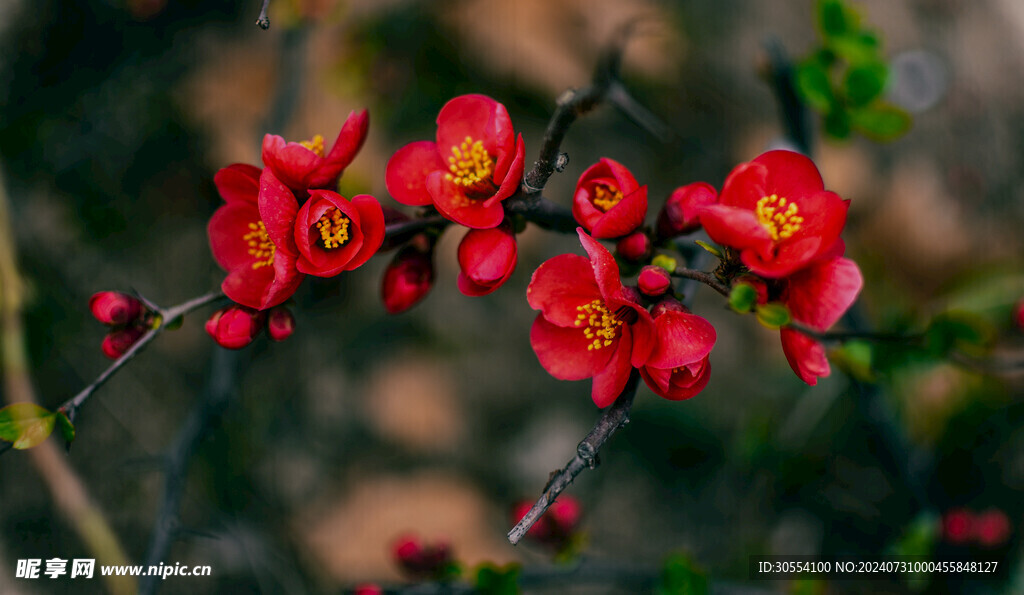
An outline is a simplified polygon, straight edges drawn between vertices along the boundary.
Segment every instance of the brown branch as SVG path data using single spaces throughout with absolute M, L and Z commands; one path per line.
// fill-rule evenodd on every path
M 859 339 L 877 342 L 911 343 L 920 342 L 924 338 L 921 333 L 907 335 L 895 333 L 885 333 L 857 330 L 824 332 L 794 321 L 785 326 L 820 342 L 840 342 Z
M 601 446 L 620 428 L 628 423 L 630 410 L 633 403 L 639 380 L 639 372 L 633 369 L 624 389 L 613 405 L 606 410 L 585 438 L 578 444 L 576 454 L 567 464 L 564 469 L 555 472 L 549 480 L 541 496 L 526 514 L 508 533 L 508 541 L 516 545 L 533 525 L 583 470 L 595 468 L 599 462 L 598 453 Z
M 508 213 L 521 215 L 527 220 L 538 225 L 543 228 L 561 233 L 574 233 L 579 224 L 570 210 L 547 199 L 539 194 L 523 195 L 518 199 L 506 202 L 505 208 Z
M 705 272 L 684 267 L 677 267 L 671 274 L 672 276 L 694 280 L 704 284 L 712 288 L 725 297 L 729 297 L 729 289 L 715 277 L 713 273 Z

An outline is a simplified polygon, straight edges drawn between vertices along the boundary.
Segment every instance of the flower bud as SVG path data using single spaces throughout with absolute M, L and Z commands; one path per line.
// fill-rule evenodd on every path
M 656 225 L 657 234 L 659 238 L 665 239 L 692 232 L 700 227 L 699 214 L 700 210 L 717 202 L 717 194 L 714 188 L 707 183 L 699 182 L 677 188 L 666 201 L 658 215 Z
M 353 595 L 383 595 L 384 591 L 379 585 L 368 583 L 366 584 L 361 584 L 354 587 Z
M 557 532 L 567 536 L 574 532 L 578 526 L 582 515 L 582 505 L 578 500 L 570 496 L 562 494 L 557 501 L 550 506 L 547 512 L 551 519 L 554 527 Z
M 505 283 L 515 269 L 517 258 L 517 246 L 514 235 L 507 224 L 491 229 L 470 229 L 463 238 L 458 249 L 458 259 L 460 270 L 457 283 L 460 291 L 466 296 L 480 296 L 489 294 Z
M 107 334 L 102 343 L 101 348 L 104 354 L 111 359 L 118 359 L 134 345 L 145 332 L 145 329 L 139 327 L 132 326 L 114 330 Z
M 117 291 L 103 291 L 95 294 L 90 298 L 89 307 L 94 317 L 103 324 L 114 326 L 120 326 L 125 325 L 141 317 L 145 310 L 143 304 L 134 297 Z
M 405 535 L 400 537 L 393 543 L 392 550 L 395 561 L 404 572 L 415 578 L 431 578 L 440 579 L 447 576 L 451 568 L 453 561 L 451 546 L 447 542 L 424 543 L 418 537 L 411 535 Z
M 563 493 L 532 526 L 524 536 L 539 543 L 560 550 L 570 543 L 572 537 L 578 528 L 582 513 L 582 505 L 576 498 Z M 524 501 L 516 505 L 512 510 L 513 522 L 517 523 L 532 508 L 533 502 Z
M 954 545 L 963 545 L 969 542 L 974 532 L 974 516 L 969 510 L 963 509 L 951 509 L 944 514 L 942 518 L 942 535 L 945 541 Z
M 672 282 L 669 273 L 659 266 L 648 265 L 643 268 L 638 278 L 638 285 L 640 292 L 649 297 L 657 297 L 664 294 L 670 289 Z
M 388 313 L 395 314 L 406 311 L 425 297 L 432 287 L 434 280 L 434 269 L 432 259 L 432 245 L 423 250 L 413 242 L 399 250 L 384 273 L 381 291 L 382 300 Z
M 1019 331 L 1024 331 L 1024 299 L 1021 299 L 1016 305 L 1014 309 L 1014 321 Z
M 1004 544 L 1009 538 L 1011 531 L 1011 524 L 1004 511 L 996 509 L 991 509 L 977 515 L 974 520 L 973 529 L 974 536 L 978 543 L 984 547 L 989 548 L 997 547 Z
M 690 310 L 674 297 L 666 296 L 651 308 L 651 313 L 652 317 L 656 318 L 668 312 L 677 312 L 690 313 Z
M 207 322 L 205 326 L 207 333 L 222 347 L 229 349 L 240 349 L 250 344 L 263 328 L 265 324 L 266 314 L 244 306 L 232 305 L 215 312 Z
M 273 341 L 283 341 L 293 334 L 295 327 L 295 318 L 288 308 L 284 306 L 279 306 L 272 309 L 267 316 L 267 326 L 268 334 Z
M 624 259 L 633 262 L 639 262 L 649 255 L 652 248 L 650 240 L 646 234 L 642 231 L 637 231 L 619 240 L 616 246 L 617 253 Z

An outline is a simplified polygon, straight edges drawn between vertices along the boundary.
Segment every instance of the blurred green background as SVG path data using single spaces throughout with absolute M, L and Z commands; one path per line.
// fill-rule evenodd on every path
M 783 132 L 771 86 L 763 78 L 766 39 L 777 39 L 796 60 L 819 44 L 812 2 L 602 0 L 274 1 L 267 33 L 253 26 L 259 5 L 215 0 L 0 1 L 0 165 L 14 212 L 20 264 L 31 289 L 26 314 L 33 380 L 42 403 L 53 408 L 94 378 L 107 364 L 98 347 L 105 330 L 88 315 L 88 297 L 101 289 L 134 289 L 165 307 L 216 288 L 223 276 L 209 255 L 204 225 L 220 202 L 211 180 L 216 170 L 233 162 L 257 163 L 263 133 L 332 139 L 351 109 L 370 109 L 370 139 L 341 181 L 342 194 L 369 193 L 394 207 L 382 181 L 388 156 L 407 142 L 433 137 L 437 110 L 461 93 L 485 93 L 504 103 L 526 141 L 528 165 L 534 158 L 555 98 L 566 88 L 584 86 L 603 47 L 622 23 L 638 19 L 622 64 L 625 86 L 673 131 L 662 140 L 608 106 L 576 122 L 567 136 L 568 168 L 544 192 L 566 206 L 579 173 L 603 155 L 624 163 L 650 191 L 650 221 L 672 188 L 701 179 L 719 187 L 731 168 L 778 142 Z M 436 288 L 410 313 L 387 317 L 377 296 L 388 254 L 334 280 L 309 279 L 296 295 L 297 333 L 282 345 L 260 339 L 235 358 L 216 357 L 199 312 L 165 335 L 100 391 L 76 420 L 79 436 L 68 457 L 137 564 L 144 558 L 163 482 L 158 460 L 199 395 L 209 389 L 212 365 L 234 366 L 234 399 L 193 460 L 170 562 L 212 565 L 213 578 L 164 580 L 164 593 L 338 592 L 360 581 L 399 581 L 388 546 L 403 531 L 450 540 L 460 560 L 549 564 L 544 551 L 506 543 L 511 504 L 538 496 L 551 470 L 563 466 L 597 417 L 586 382 L 560 383 L 543 372 L 528 344 L 532 312 L 523 297 L 532 269 L 555 254 L 581 251 L 576 240 L 531 228 L 521 236 L 518 271 L 490 297 L 466 298 L 456 290 L 458 230 L 449 229 L 438 247 Z M 1005 560 L 1015 571 L 1001 581 L 931 583 L 932 592 L 1024 592 L 1018 540 L 1024 483 L 1024 375 L 1019 367 L 993 375 L 890 347 L 873 351 L 872 385 L 839 372 L 809 389 L 788 369 L 775 333 L 724 309 L 720 297 L 705 290 L 694 306 L 719 329 L 710 386 L 691 402 L 667 403 L 641 385 L 630 425 L 606 446 L 599 470 L 585 473 L 570 489 L 585 505 L 586 557 L 654 568 L 670 551 L 685 551 L 723 590 L 859 592 L 854 584 L 747 583 L 747 556 L 754 554 L 877 554 L 918 550 Z M 885 96 L 914 113 L 913 129 L 893 143 L 815 141 L 815 157 L 828 187 L 853 201 L 845 238 L 867 281 L 857 313 L 870 328 L 913 332 L 950 308 L 978 314 L 994 338 L 979 357 L 985 361 L 1020 360 L 1024 339 L 1010 322 L 1010 305 L 1023 294 L 1024 146 L 1024 10 L 1013 0 L 985 3 L 950 0 L 854 3 L 880 35 L 892 70 Z M 103 583 L 13 579 L 17 558 L 89 557 L 23 452 L 0 457 L 0 593 L 99 592 Z M 1011 524 L 1010 538 L 991 548 L 949 544 L 938 529 L 941 515 L 953 508 L 1003 511 Z M 635 587 L 607 584 L 578 592 L 632 592 Z M 902 592 L 907 585 L 873 585 L 874 592 Z

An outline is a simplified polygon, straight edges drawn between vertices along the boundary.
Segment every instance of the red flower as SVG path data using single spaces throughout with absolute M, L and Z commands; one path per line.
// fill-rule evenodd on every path
M 342 271 L 352 270 L 364 264 L 381 246 L 385 233 L 385 223 L 382 208 L 374 197 L 367 195 L 358 195 L 350 201 L 335 192 L 327 190 L 312 190 L 310 198 L 298 211 L 295 221 L 294 238 L 299 254 L 295 267 L 301 272 L 322 277 L 334 276 Z
M 266 318 L 265 313 L 247 307 L 236 305 L 231 305 L 214 312 L 205 324 L 205 330 L 220 346 L 229 349 L 240 349 L 250 344 L 264 327 Z
M 451 547 L 447 542 L 441 541 L 430 543 L 424 542 L 418 537 L 414 535 L 404 535 L 395 540 L 392 546 L 394 559 L 405 573 L 414 578 L 428 578 L 432 577 L 438 579 L 444 578 L 451 572 L 454 559 Z
M 335 188 L 343 171 L 351 162 L 365 141 L 369 123 L 368 111 L 350 113 L 330 151 L 325 154 L 323 138 L 319 135 L 314 136 L 312 140 L 299 143 L 286 141 L 282 136 L 266 134 L 264 138 L 262 148 L 262 158 L 266 167 L 273 171 L 275 176 L 293 190 L 305 190 L 311 188 Z
M 591 166 L 581 175 L 576 187 L 573 204 L 573 216 L 595 239 L 604 239 L 625 236 L 642 225 L 647 209 L 647 186 L 640 187 L 630 171 L 614 160 L 602 157 L 599 162 Z
M 295 215 L 299 207 L 293 194 L 267 170 L 262 171 L 250 165 L 235 164 L 219 171 L 213 180 L 226 203 L 215 212 L 207 226 L 212 254 L 219 265 L 229 273 L 221 286 L 225 294 L 235 302 L 256 309 L 265 309 L 284 302 L 293 294 L 304 277 L 295 267 L 297 251 L 292 237 Z
M 979 514 L 974 518 L 973 529 L 974 537 L 981 546 L 988 548 L 993 548 L 1002 545 L 1009 539 L 1012 529 L 1011 522 L 1004 511 L 997 509 L 989 509 Z
M 942 535 L 947 542 L 956 545 L 962 545 L 967 543 L 971 540 L 974 530 L 973 526 L 975 521 L 975 517 L 971 511 L 960 508 L 947 511 L 942 518 Z
M 517 246 L 514 235 L 507 224 L 499 227 L 485 230 L 472 229 L 463 237 L 458 249 L 458 258 L 460 269 L 457 283 L 460 291 L 466 296 L 481 296 L 491 293 L 506 282 L 514 270 L 517 262 Z
M 382 282 L 381 295 L 386 311 L 390 314 L 397 314 L 409 309 L 425 297 L 433 286 L 434 278 L 434 269 L 432 259 L 433 247 L 424 237 L 422 241 L 414 240 L 399 250 L 385 271 Z
M 709 355 L 717 338 L 715 330 L 707 320 L 692 313 L 675 299 L 667 298 L 654 307 L 654 323 L 656 330 L 656 343 L 647 362 L 640 370 L 641 376 L 653 392 L 668 400 L 684 400 L 695 396 L 707 385 L 710 375 Z
M 414 206 L 433 205 L 448 219 L 472 228 L 485 229 L 497 227 L 505 216 L 501 201 L 515 193 L 519 186 L 524 170 L 524 147 L 521 135 L 515 136 L 510 118 L 503 105 L 484 95 L 463 95 L 450 100 L 438 114 L 436 141 L 420 141 L 411 143 L 400 149 L 390 158 L 386 170 L 386 183 L 389 193 L 400 203 Z
M 599 408 L 613 403 L 625 386 L 632 368 L 645 364 L 654 345 L 654 326 L 650 315 L 634 296 L 624 290 L 620 280 L 618 267 L 610 252 L 578 227 L 579 238 L 590 259 L 572 254 L 561 255 L 544 262 L 534 273 L 527 291 L 528 300 L 532 308 L 541 311 L 531 328 L 531 344 L 542 366 L 554 377 L 564 380 L 577 380 L 593 378 L 592 399 Z
M 784 280 L 781 300 L 787 307 L 794 320 L 822 333 L 836 323 L 855 301 L 863 285 L 863 280 L 859 268 L 852 260 L 845 258 L 836 258 L 815 263 Z M 823 344 L 796 330 L 782 327 L 780 334 L 784 353 L 791 367 L 797 375 L 809 385 L 815 385 L 818 377 L 829 376 L 830 368 Z
M 700 221 L 710 237 L 717 243 L 740 250 L 741 261 L 755 273 L 767 278 L 780 278 L 799 270 L 833 249 L 845 224 L 848 202 L 831 192 L 825 190 L 818 170 L 810 159 L 797 153 L 778 150 L 764 153 L 749 163 L 743 164 L 734 169 L 725 182 L 718 204 L 706 207 L 699 212 Z
M 664 238 L 670 238 L 695 231 L 700 225 L 700 213 L 704 208 L 716 204 L 718 199 L 716 190 L 709 184 L 703 182 L 699 182 L 680 187 L 673 191 L 658 214 L 656 226 L 659 237 Z

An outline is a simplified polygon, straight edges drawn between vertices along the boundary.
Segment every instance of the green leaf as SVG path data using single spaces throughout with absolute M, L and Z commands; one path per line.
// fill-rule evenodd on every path
M 756 288 L 747 283 L 738 283 L 731 289 L 729 297 L 729 304 L 732 309 L 738 313 L 746 313 L 750 311 L 756 303 L 758 295 Z
M 879 141 L 888 141 L 899 137 L 909 130 L 911 123 L 911 117 L 903 110 L 890 104 L 879 102 L 872 106 L 851 112 L 852 123 L 853 127 L 871 139 Z
M 980 315 L 964 311 L 947 311 L 933 318 L 925 332 L 924 344 L 928 352 L 936 356 L 943 357 L 954 349 L 970 355 L 984 355 L 995 336 L 995 331 L 990 323 Z
M 863 382 L 874 382 L 875 376 L 872 366 L 873 352 L 872 345 L 866 341 L 854 340 L 845 342 L 843 345 L 829 353 L 829 359 L 841 370 L 849 376 Z
M 874 61 L 852 67 L 848 70 L 844 82 L 844 91 L 847 101 L 851 106 L 858 107 L 865 106 L 880 96 L 886 84 L 889 72 L 888 66 L 884 62 Z
M 63 438 L 66 443 L 70 445 L 74 441 L 76 434 L 75 428 L 67 416 L 61 409 L 56 412 L 56 424 L 61 432 Z
M 657 595 L 704 595 L 709 592 L 707 576 L 684 554 L 677 553 L 670 556 L 666 561 L 662 569 L 661 582 L 656 591 Z
M 695 243 L 705 250 L 713 255 L 717 258 L 722 259 L 723 255 L 719 249 L 708 243 L 700 240 L 695 240 Z
M 13 443 L 13 449 L 27 449 L 36 446 L 45 440 L 52 433 L 57 415 L 33 403 L 22 402 L 24 403 L 16 403 L 0 409 L 0 439 Z
M 791 316 L 786 306 L 780 303 L 770 303 L 756 306 L 756 313 L 758 321 L 764 326 L 771 329 L 777 329 L 792 322 Z
M 849 138 L 851 131 L 851 126 L 848 112 L 844 109 L 837 107 L 826 115 L 823 121 L 825 133 L 836 139 L 843 140 Z
M 518 564 L 514 563 L 501 567 L 489 562 L 485 562 L 479 566 L 476 572 L 475 585 L 477 592 L 483 595 L 516 595 L 520 592 L 518 584 L 518 579 L 521 568 Z
M 800 64 L 797 68 L 795 76 L 795 82 L 796 90 L 806 103 L 819 112 L 828 112 L 835 102 L 835 98 L 827 67 L 813 56 Z
M 823 36 L 830 37 L 843 35 L 856 31 L 859 26 L 859 14 L 841 0 L 819 0 L 817 6 L 818 23 Z
M 670 274 L 674 272 L 678 265 L 677 260 L 665 254 L 657 254 L 652 260 L 651 264 L 660 267 Z
M 839 57 L 843 59 L 851 65 L 857 65 L 880 60 L 880 45 L 876 35 L 867 31 L 853 35 L 846 35 L 829 39 L 826 46 Z

